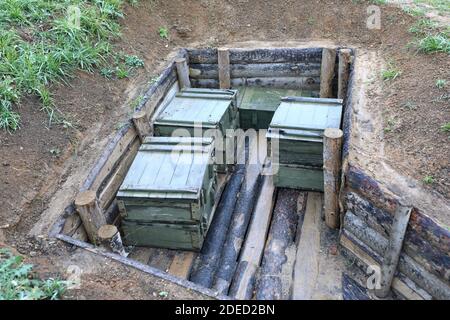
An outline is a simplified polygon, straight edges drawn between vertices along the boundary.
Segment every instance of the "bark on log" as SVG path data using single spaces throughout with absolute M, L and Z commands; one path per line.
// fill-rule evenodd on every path
M 239 255 L 253 211 L 254 207 L 261 185 L 261 177 L 259 174 L 252 177 L 247 174 L 245 178 L 240 190 L 239 195 L 233 215 L 232 222 L 224 245 L 219 264 L 214 281 L 213 288 L 222 294 L 227 295 L 237 266 Z
M 232 175 L 224 191 L 213 220 L 211 224 L 200 254 L 197 259 L 189 280 L 207 288 L 211 288 L 222 250 L 230 224 L 239 191 L 243 182 L 245 171 L 245 167 L 242 165 L 237 165 L 235 171 Z
M 402 248 L 406 230 L 412 209 L 404 207 L 399 207 L 395 215 L 388 244 L 383 256 L 383 260 L 381 268 L 381 288 L 376 290 L 375 293 L 379 298 L 386 298 L 390 291 L 394 275 L 397 269 L 399 259 Z
M 112 250 L 112 252 L 119 254 L 122 256 L 127 257 L 128 255 L 123 245 L 121 237 L 117 227 L 113 225 L 104 225 L 99 228 L 98 232 L 98 236 L 99 242 L 107 248 Z
M 275 194 L 275 188 L 273 184 L 273 176 L 265 176 L 263 185 L 254 210 L 252 220 L 245 241 L 244 247 L 240 256 L 240 261 L 233 280 L 230 290 L 229 295 L 237 299 L 244 300 L 248 300 L 252 298 L 256 277 L 256 273 L 260 265 L 272 216 Z
M 262 49 L 230 49 L 230 63 L 233 64 L 238 63 L 242 64 L 261 63 L 282 63 L 286 62 L 291 63 L 305 62 L 314 63 L 320 63 L 322 56 L 321 57 L 322 52 L 321 48 L 264 48 Z M 217 49 L 188 49 L 189 60 L 191 64 L 205 63 L 216 64 L 218 60 Z
M 231 79 L 231 85 L 233 88 L 241 86 L 254 86 L 270 88 L 277 88 L 314 91 L 319 90 L 320 86 L 320 77 L 280 77 L 276 78 L 268 77 L 263 78 L 235 78 Z M 216 79 L 192 79 L 192 85 L 196 87 L 205 88 L 219 88 L 219 81 Z
M 332 86 L 335 73 L 336 54 L 336 50 L 332 49 L 324 48 L 322 54 L 321 76 L 320 79 L 320 98 L 333 98 L 333 93 Z
M 340 186 L 341 155 L 343 132 L 339 129 L 327 128 L 324 133 L 323 142 L 323 148 L 324 168 L 323 172 L 324 176 L 324 210 L 326 225 L 331 228 L 338 229 L 340 224 L 339 194 Z
M 444 251 L 427 240 L 415 229 L 410 227 L 414 223 L 410 221 L 410 226 L 406 232 L 404 244 L 403 248 L 406 253 L 430 272 L 446 281 L 450 281 L 450 273 L 447 271 L 450 270 L 450 252 Z M 392 215 L 376 207 L 365 199 L 353 192 L 347 192 L 345 198 L 348 210 L 353 212 L 373 229 L 386 237 L 390 234 L 393 219 Z
M 277 199 L 274 210 L 272 223 L 270 228 L 260 271 L 260 275 L 256 291 L 256 300 L 272 300 L 289 299 L 283 295 L 283 283 L 282 279 L 283 275 L 283 265 L 287 262 L 286 249 L 294 244 L 295 240 L 297 225 L 299 218 L 297 212 L 297 201 L 301 194 L 298 190 L 283 189 L 279 189 Z
M 189 77 L 189 70 L 186 59 L 184 58 L 176 58 L 175 61 L 177 72 L 179 84 L 181 89 L 186 88 L 190 88 L 191 86 L 190 80 Z
M 142 144 L 146 136 L 150 135 L 151 132 L 149 118 L 145 111 L 139 111 L 133 114 L 132 120 L 138 135 Z
M 230 75 L 232 79 L 241 78 L 261 78 L 270 77 L 275 78 L 279 77 L 283 78 L 290 77 L 312 77 L 316 78 L 320 77 L 320 64 L 314 63 L 315 64 L 297 63 L 264 63 L 259 64 L 230 64 Z M 190 77 L 194 79 L 218 79 L 218 64 L 190 64 Z
M 343 230 L 340 237 L 341 251 L 344 257 L 351 261 L 366 274 L 368 266 L 376 267 L 380 267 L 380 257 L 372 250 L 354 236 L 347 231 Z M 402 273 L 398 272 L 394 278 L 392 286 L 396 293 L 408 300 L 430 300 L 433 298 L 429 294 L 419 287 Z
M 96 195 L 95 191 L 86 191 L 78 194 L 75 200 L 75 205 L 80 216 L 89 239 L 92 243 L 97 244 L 98 241 L 97 236 L 98 230 L 101 226 L 106 224 L 106 220 L 100 207 Z
M 374 206 L 392 215 L 396 210 L 399 203 L 398 199 L 391 193 L 381 188 L 379 183 L 371 177 L 366 174 L 360 169 L 349 164 L 346 179 L 346 185 L 348 189 L 360 195 L 368 201 Z M 421 212 L 416 208 L 414 208 L 409 225 L 409 229 L 416 231 L 419 236 L 425 241 L 429 242 L 430 245 L 435 247 L 444 252 L 450 252 L 450 231 L 437 223 L 432 219 Z
M 229 49 L 227 48 L 219 48 L 218 51 L 218 68 L 219 88 L 222 89 L 228 89 L 231 87 L 230 70 L 230 64 Z
M 121 160 L 123 156 L 123 150 L 131 145 L 137 135 L 136 131 L 130 122 L 117 132 L 108 144 L 102 154 L 89 173 L 80 191 L 94 190 L 98 193 L 101 186 L 106 184 L 110 176 Z M 144 95 L 143 100 L 136 110 L 138 111 L 144 110 L 150 117 L 164 99 L 166 94 L 174 84 L 177 78 L 175 64 L 171 63 L 162 73 L 158 79 L 149 89 Z
M 450 287 L 447 282 L 445 282 L 427 271 L 410 257 L 402 252 L 398 264 L 398 270 L 404 274 L 416 283 L 435 298 L 440 299 L 450 299 Z M 388 239 L 384 237 L 371 228 L 355 215 L 352 212 L 348 211 L 345 216 L 344 221 L 344 231 L 348 231 L 365 244 L 378 255 L 377 261 L 380 262 L 382 256 L 388 246 Z M 374 256 L 374 253 L 366 252 L 370 255 Z
M 338 74 L 338 98 L 341 99 L 345 99 L 347 91 L 350 70 L 351 56 L 351 50 L 349 49 L 341 49 L 338 55 L 339 59 Z

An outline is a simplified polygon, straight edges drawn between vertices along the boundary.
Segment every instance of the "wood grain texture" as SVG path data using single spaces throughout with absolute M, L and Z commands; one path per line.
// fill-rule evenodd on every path
M 333 98 L 333 91 L 332 85 L 335 74 L 336 53 L 336 49 L 323 48 L 322 55 L 322 60 L 320 82 L 320 98 Z
M 192 252 L 177 252 L 174 257 L 173 260 L 170 265 L 168 272 L 169 273 L 173 275 L 183 279 L 187 279 L 189 276 L 194 261 L 196 256 L 196 254 Z
M 400 206 L 397 210 L 395 214 L 388 245 L 385 251 L 381 268 L 381 288 L 375 291 L 378 298 L 385 298 L 389 294 L 395 272 L 396 272 L 403 245 L 405 235 L 412 209 L 407 207 Z
M 320 231 L 319 226 L 321 217 L 320 213 L 322 209 L 323 200 L 322 199 L 322 194 L 310 192 L 308 194 L 304 219 L 301 231 L 301 235 L 297 250 L 296 260 L 294 269 L 293 292 L 292 296 L 294 300 L 310 300 L 312 297 L 316 286 L 316 282 L 319 275 L 319 262 L 320 240 Z
M 256 272 L 260 265 L 270 224 L 275 197 L 275 189 L 272 176 L 266 176 L 263 183 L 253 214 L 253 217 L 249 227 L 241 255 L 239 265 L 236 271 L 237 278 L 234 279 L 230 290 L 230 295 L 241 300 L 246 299 L 250 299 L 252 294 L 255 283 Z
M 230 59 L 229 52 L 228 48 L 219 48 L 218 51 L 218 68 L 219 88 L 222 89 L 228 89 L 231 87 L 230 70 Z

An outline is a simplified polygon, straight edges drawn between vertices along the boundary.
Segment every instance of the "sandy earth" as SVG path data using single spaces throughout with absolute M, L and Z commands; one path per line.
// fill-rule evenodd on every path
M 380 109 L 377 125 L 390 128 L 377 138 L 384 143 L 384 157 L 391 167 L 431 194 L 435 194 L 448 203 L 450 196 L 450 151 L 449 134 L 441 132 L 440 126 L 450 121 L 449 85 L 441 91 L 435 87 L 436 79 L 446 79 L 450 82 L 450 60 L 446 54 L 423 55 L 410 46 L 413 36 L 406 31 L 416 20 L 394 7 L 382 7 L 382 30 L 368 30 L 366 24 L 368 2 L 311 0 L 250 1 L 246 0 L 205 0 L 169 1 L 145 0 L 137 7 L 126 7 L 122 38 L 115 43 L 118 49 L 143 57 L 147 66 L 130 79 L 109 81 L 97 74 L 79 73 L 69 86 L 54 86 L 52 90 L 57 106 L 73 124 L 73 128 L 49 127 L 46 115 L 39 111 L 39 102 L 33 97 L 24 98 L 19 108 L 22 118 L 22 129 L 12 135 L 0 131 L 0 245 L 12 247 L 38 265 L 43 275 L 66 276 L 67 267 L 75 263 L 84 271 L 84 286 L 68 294 L 75 298 L 118 298 L 155 299 L 154 292 L 169 291 L 169 298 L 192 298 L 194 294 L 104 259 L 46 238 L 46 232 L 57 214 L 71 200 L 113 131 L 131 115 L 131 101 L 138 97 L 163 67 L 170 53 L 181 47 L 229 45 L 247 41 L 278 41 L 287 47 L 290 41 L 322 41 L 374 52 L 383 62 L 394 61 L 402 75 L 392 83 L 384 83 L 366 97 L 373 107 Z M 158 33 L 159 26 L 166 26 L 170 31 L 170 41 L 160 39 Z M 425 175 L 432 175 L 436 181 L 430 185 L 423 185 L 422 180 Z

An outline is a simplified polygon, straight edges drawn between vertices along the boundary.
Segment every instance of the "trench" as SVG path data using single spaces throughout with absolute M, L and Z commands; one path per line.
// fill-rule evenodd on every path
M 225 299 L 369 299 L 370 295 L 360 279 L 355 280 L 348 271 L 344 259 L 355 262 L 365 273 L 367 266 L 380 266 L 392 224 L 392 208 L 387 209 L 379 200 L 390 201 L 381 191 L 372 199 L 377 183 L 344 161 L 348 157 L 351 128 L 351 109 L 353 70 L 354 51 L 346 48 L 275 48 L 271 49 L 231 49 L 225 61 L 226 69 L 224 74 L 222 57 L 217 49 L 182 49 L 147 92 L 138 110 L 143 113 L 153 135 L 164 135 L 163 117 L 166 109 L 180 93 L 181 88 L 188 82 L 192 94 L 205 94 L 206 90 L 222 88 L 224 80 L 237 93 L 235 103 L 239 113 L 238 128 L 258 132 L 269 132 L 275 113 L 282 103 L 304 102 L 324 95 L 335 100 L 341 97 L 342 111 L 339 115 L 337 127 L 343 130 L 342 154 L 339 158 L 344 164 L 339 194 L 341 208 L 340 229 L 331 229 L 325 225 L 322 162 L 317 162 L 317 155 L 306 159 L 308 166 L 288 165 L 276 176 L 263 174 L 271 165 L 271 152 L 264 148 L 255 156 L 250 142 L 239 150 L 245 154 L 243 163 L 229 165 L 217 174 L 217 183 L 211 209 L 213 213 L 203 243 L 194 250 L 165 249 L 133 244 L 139 241 L 124 230 L 118 192 L 134 161 L 142 144 L 138 125 L 132 121 L 116 134 L 88 176 L 80 192 L 90 190 L 95 192 L 99 207 L 107 223 L 118 226 L 129 254 L 126 258 L 105 248 L 91 244 L 75 205 L 71 203 L 51 231 L 57 238 L 209 296 Z M 392 285 L 393 298 L 420 299 L 442 298 L 448 296 L 448 254 L 439 242 L 432 249 L 433 257 L 416 256 L 426 236 L 443 233 L 426 221 L 429 231 L 421 233 L 410 226 L 406 234 L 406 243 L 401 255 L 397 274 Z M 259 144 L 272 147 L 264 134 Z M 187 72 L 180 71 L 180 58 L 187 66 Z M 291 146 L 287 146 L 284 155 L 295 154 Z M 145 234 L 146 226 L 140 226 L 135 232 Z M 371 239 L 364 230 L 375 230 Z M 311 170 L 311 162 L 317 166 Z M 347 52 L 347 61 L 342 55 Z

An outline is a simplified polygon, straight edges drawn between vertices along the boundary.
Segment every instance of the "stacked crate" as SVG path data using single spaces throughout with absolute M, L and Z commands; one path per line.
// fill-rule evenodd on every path
M 342 113 L 342 99 L 328 99 L 293 97 L 283 98 L 272 119 L 267 135 L 269 148 L 268 152 L 271 156 L 274 173 L 274 182 L 277 187 L 282 187 L 318 191 L 323 191 L 323 133 L 326 128 L 340 128 Z
M 213 139 L 209 138 L 153 137 L 147 137 L 141 147 L 117 194 L 118 207 L 122 218 L 122 227 L 125 244 L 135 246 L 147 246 L 174 249 L 192 250 L 196 251 L 200 250 L 212 219 L 214 206 L 216 201 L 217 177 L 212 162 L 214 150 Z
M 235 149 L 226 149 L 232 145 L 226 142 L 226 137 L 230 135 L 229 129 L 237 129 L 239 122 L 237 103 L 237 90 L 207 89 L 190 88 L 183 90 L 176 95 L 156 118 L 154 125 L 154 132 L 156 136 L 161 136 L 186 135 L 186 133 L 192 136 L 199 135 L 206 136 L 212 132 L 216 131 L 223 139 L 220 140 L 216 139 L 216 157 L 219 162 L 216 169 L 220 172 L 227 172 L 227 155 L 231 158 L 234 154 Z M 206 130 L 211 130 L 207 134 Z
M 267 130 L 273 117 L 275 112 L 279 105 L 282 97 L 291 96 L 311 96 L 311 92 L 299 90 L 274 88 L 256 87 L 239 87 L 239 107 L 240 127 L 245 130 L 252 128 L 258 130 L 263 129 Z

